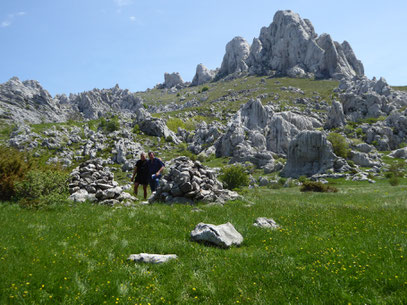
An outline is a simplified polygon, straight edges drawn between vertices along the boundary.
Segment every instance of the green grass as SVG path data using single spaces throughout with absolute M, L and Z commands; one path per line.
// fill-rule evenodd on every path
M 392 86 L 393 89 L 403 91 L 407 91 L 407 86 Z
M 274 190 L 262 188 L 247 192 L 247 199 L 255 203 L 249 207 L 246 202 L 227 203 L 224 207 L 198 205 L 202 212 L 193 212 L 193 206 L 179 205 L 168 206 L 158 204 L 119 209 L 85 204 L 63 206 L 49 210 L 28 210 L 5 203 L 0 206 L 0 304 L 148 304 L 238 304 L 405 304 L 407 300 L 407 224 L 406 185 L 391 187 L 382 180 L 375 185 L 362 183 L 340 184 L 338 194 L 301 194 L 298 188 Z M 246 238 L 241 246 L 225 250 L 190 242 L 189 232 L 200 222 L 219 224 L 228 221 Z M 125 261 L 130 253 L 176 253 L 180 259 L 162 265 L 133 264 Z M 282 227 L 276 231 L 263 230 L 252 226 L 253 221 L 260 216 L 273 217 Z

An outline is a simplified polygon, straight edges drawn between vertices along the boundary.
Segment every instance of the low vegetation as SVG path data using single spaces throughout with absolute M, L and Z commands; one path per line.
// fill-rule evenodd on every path
M 238 188 L 240 188 L 248 185 L 249 183 L 249 178 L 243 166 L 239 164 L 235 164 L 237 165 L 233 165 L 226 167 L 224 167 L 220 176 L 220 180 L 223 182 L 225 187 L 231 190 Z
M 407 203 L 406 181 L 402 179 L 401 186 L 391 187 L 385 182 L 339 184 L 339 193 L 300 193 L 297 187 L 274 190 L 260 188 L 246 194 L 246 198 L 253 203 L 250 207 L 244 202 L 232 202 L 222 206 L 199 205 L 200 212 L 190 205 L 152 205 L 118 209 L 88 204 L 62 205 L 46 210 L 23 209 L 15 204 L 0 204 L 0 304 L 7 304 L 258 304 L 284 304 L 405 304 L 407 300 L 407 250 L 405 240 L 407 224 Z M 231 222 L 245 239 L 241 246 L 226 250 L 191 242 L 188 234 L 201 221 L 216 224 Z M 167 254 L 176 253 L 179 259 L 162 265 L 135 264 L 125 261 L 130 254 L 142 252 Z M 282 228 L 275 231 L 260 229 L 252 225 L 255 219 L 262 216 L 273 218 Z
M 328 184 L 323 184 L 322 182 L 316 181 L 304 181 L 300 189 L 301 192 L 329 192 L 334 193 L 338 192 L 338 189 L 335 187 Z
M 344 158 L 348 158 L 350 152 L 349 145 L 347 142 L 345 137 L 338 133 L 332 132 L 327 136 L 328 141 L 330 141 L 332 145 L 334 153 L 338 156 Z

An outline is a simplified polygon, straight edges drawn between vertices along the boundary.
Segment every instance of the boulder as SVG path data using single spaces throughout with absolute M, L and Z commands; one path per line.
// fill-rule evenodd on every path
M 333 152 L 331 143 L 327 139 L 324 133 L 317 131 L 301 131 L 291 142 L 289 146 L 287 162 L 281 174 L 285 177 L 297 178 L 303 175 L 310 176 L 320 173 L 323 173 L 330 169 L 333 169 L 335 159 L 337 158 Z
M 342 104 L 339 102 L 334 100 L 328 112 L 328 116 L 327 120 L 325 124 L 325 128 L 330 129 L 335 128 L 339 128 L 343 127 L 346 123 L 345 122 L 345 116 L 343 110 Z
M 234 227 L 230 222 L 225 223 L 227 224 L 215 225 L 211 224 L 199 223 L 191 233 L 191 238 L 193 241 L 209 243 L 223 248 L 228 248 L 234 245 L 239 246 L 243 241 L 243 237 Z
M 401 148 L 393 151 L 388 155 L 391 157 L 396 158 L 407 159 L 407 147 L 403 147 L 405 148 Z

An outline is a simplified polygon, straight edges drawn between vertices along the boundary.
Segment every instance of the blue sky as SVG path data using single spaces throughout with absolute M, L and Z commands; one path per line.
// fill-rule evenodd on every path
M 111 88 L 117 83 L 123 88 L 139 92 L 162 82 L 164 72 L 180 72 L 184 80 L 191 81 L 195 73 L 196 65 L 202 63 L 212 69 L 221 65 L 226 43 L 236 36 L 243 36 L 251 44 L 253 37 L 258 37 L 261 27 L 271 24 L 275 12 L 280 9 L 290 9 L 311 20 L 318 34 L 326 32 L 339 42 L 346 40 L 351 44 L 358 58 L 362 60 L 367 77 L 384 76 L 391 85 L 407 85 L 407 28 L 406 24 L 407 4 L 406 0 L 370 1 L 329 1 L 295 0 L 277 1 L 269 0 L 233 1 L 211 0 L 202 1 L 172 0 L 141 1 L 133 0 L 0 0 L 0 84 L 17 75 L 21 79 L 36 79 L 52 94 L 80 92 L 97 88 Z

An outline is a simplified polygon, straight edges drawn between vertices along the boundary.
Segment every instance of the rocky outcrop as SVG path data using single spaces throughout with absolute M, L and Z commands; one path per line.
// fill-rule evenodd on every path
M 216 79 L 219 79 L 228 75 L 236 73 L 244 72 L 248 72 L 248 66 L 246 62 L 249 56 L 250 50 L 250 46 L 244 38 L 238 36 L 232 39 L 226 46 L 226 52 L 223 58 L 222 62 L 221 67 L 216 76 Z
M 254 38 L 251 48 L 242 37 L 235 37 L 226 47 L 226 53 L 220 70 L 216 77 L 218 79 L 233 73 L 250 71 L 250 73 L 260 75 L 287 75 L 291 77 L 309 77 L 342 79 L 364 74 L 364 69 L 362 64 L 356 57 L 349 43 L 345 41 L 341 44 L 332 40 L 329 34 L 317 35 L 311 22 L 307 19 L 303 19 L 297 14 L 289 10 L 277 11 L 272 22 L 269 27 L 262 27 L 259 38 Z
M 198 124 L 192 137 L 193 138 L 189 138 L 186 134 L 185 139 L 190 143 L 187 149 L 196 154 L 202 153 L 207 156 L 211 155 L 211 154 L 215 153 L 215 149 L 214 145 L 221 135 L 225 127 L 220 123 L 216 121 L 208 125 L 204 120 L 202 123 Z
M 164 120 L 150 116 L 152 115 L 144 109 L 140 108 L 136 113 L 136 117 L 135 124 L 138 124 L 141 131 L 150 136 L 164 137 L 166 140 L 171 139 L 172 142 L 179 144 L 180 142 L 175 133 L 168 128 Z
M 58 100 L 53 99 L 51 95 L 37 81 L 31 80 L 21 81 L 16 77 L 14 77 L 5 83 L 0 84 L 0 119 L 10 120 L 14 122 L 22 123 L 27 122 L 31 123 L 52 122 L 60 122 L 66 120 L 66 111 L 58 102 Z
M 192 81 L 191 86 L 196 86 L 210 82 L 213 80 L 216 74 L 216 72 L 212 70 L 210 70 L 202 64 L 198 64 L 196 69 L 196 73 Z
M 137 199 L 129 194 L 124 192 L 122 187 L 118 186 L 118 182 L 114 181 L 114 176 L 113 174 L 101 159 L 91 159 L 81 164 L 71 172 L 69 180 L 69 192 L 71 193 L 70 200 L 79 202 L 83 202 L 87 200 L 92 202 L 96 202 L 103 205 L 131 204 Z
M 150 199 L 151 202 L 158 201 L 169 203 L 191 203 L 195 201 L 206 202 L 214 202 L 223 203 L 229 200 L 233 200 L 238 197 L 238 193 L 223 189 L 222 184 L 216 178 L 216 173 L 215 171 L 204 166 L 198 161 L 193 162 L 186 157 L 179 157 L 169 161 L 169 174 L 164 176 L 159 185 L 155 194 Z
M 405 148 L 401 148 L 393 151 L 388 155 L 391 157 L 396 158 L 407 159 L 407 147 L 403 147 Z
M 234 227 L 230 222 L 225 223 L 227 224 L 215 225 L 211 224 L 199 223 L 191 233 L 191 239 L 194 241 L 208 243 L 224 248 L 229 248 L 233 245 L 239 246 L 243 241 L 243 237 Z
M 328 117 L 324 127 L 328 129 L 339 128 L 343 127 L 346 123 L 345 121 L 345 117 L 342 105 L 340 102 L 334 100 L 328 112 Z
M 85 118 L 90 119 L 96 119 L 105 116 L 110 113 L 119 113 L 122 115 L 126 113 L 133 113 L 143 106 L 143 101 L 133 93 L 126 89 L 120 89 L 117 84 L 114 88 L 108 89 L 93 89 L 93 90 L 77 94 L 72 94 L 67 98 L 63 96 L 58 96 L 55 98 L 60 99 L 60 102 L 72 108 L 71 113 L 78 113 Z
M 328 170 L 333 169 L 336 157 L 332 150 L 332 146 L 329 141 L 327 141 L 325 134 L 319 131 L 301 131 L 290 144 L 289 147 L 287 162 L 282 172 L 282 176 L 297 178 L 303 175 L 310 176 L 317 174 L 326 172 Z
M 254 223 L 253 225 L 257 227 L 269 229 L 275 230 L 273 229 L 279 229 L 280 227 L 273 219 L 264 217 L 258 217 Z
M 170 74 L 169 73 L 165 73 L 164 76 L 164 81 L 165 79 L 163 86 L 165 88 L 171 88 L 179 86 L 182 87 L 184 84 L 184 82 L 180 74 L 181 73 L 175 72 Z

